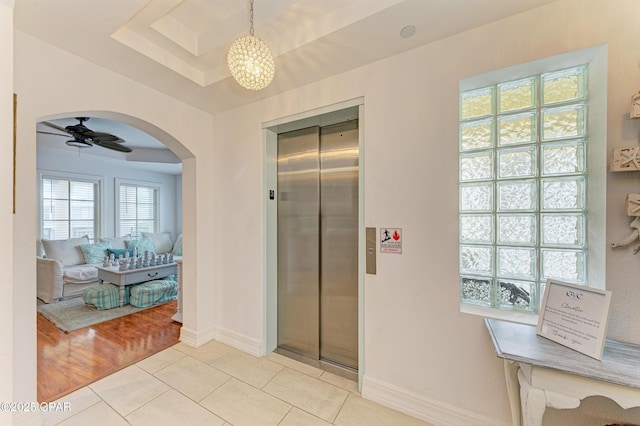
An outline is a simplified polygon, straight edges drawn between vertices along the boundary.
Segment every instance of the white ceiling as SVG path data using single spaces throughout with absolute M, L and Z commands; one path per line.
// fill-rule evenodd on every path
M 59 155 L 109 163 L 118 162 L 121 166 L 123 161 L 129 166 L 137 169 L 172 174 L 180 174 L 182 170 L 180 158 L 168 149 L 159 141 L 148 134 L 132 126 L 116 121 L 93 117 L 83 124 L 92 131 L 110 133 L 119 137 L 124 140 L 123 145 L 132 149 L 132 153 L 125 153 L 111 150 L 95 145 L 89 148 L 77 148 L 66 145 L 65 141 L 73 139 L 70 135 L 51 127 L 42 122 L 37 124 L 37 138 L 38 148 L 52 149 L 56 150 L 56 155 Z M 46 122 L 61 128 L 80 123 L 74 118 L 50 120 Z
M 232 79 L 226 65 L 227 51 L 233 40 L 249 33 L 249 1 L 238 0 L 16 0 L 13 23 L 17 29 L 208 112 L 216 113 L 332 76 L 472 28 L 549 3 L 556 0 L 254 0 L 254 34 L 270 47 L 276 59 L 276 75 L 270 86 L 261 91 L 250 91 L 242 88 Z M 135 147 L 138 142 L 124 133 L 126 129 L 101 130 L 117 134 Z M 400 30 L 408 24 L 416 27 L 415 35 L 407 38 L 401 37 Z

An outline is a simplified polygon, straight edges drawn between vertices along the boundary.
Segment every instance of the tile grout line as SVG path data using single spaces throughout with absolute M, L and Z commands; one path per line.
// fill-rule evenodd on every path
M 349 398 L 349 397 L 354 393 L 349 391 L 346 397 L 340 406 L 340 407 L 337 412 L 335 417 L 331 423 L 334 424 L 339 416 L 346 403 Z
M 153 377 L 165 384 L 171 389 L 182 395 L 206 411 L 219 418 L 226 424 L 233 425 L 230 421 L 224 418 L 219 414 L 214 412 L 208 408 L 201 404 L 201 402 L 210 396 L 231 380 L 236 377 L 223 371 L 211 365 L 188 354 L 180 352 L 185 356 L 179 360 L 164 367 L 156 372 L 157 373 L 187 358 L 189 358 L 215 370 L 229 377 L 226 380 L 199 400 L 194 399 L 177 389 L 175 387 L 158 377 L 153 373 Z
M 183 352 L 176 348 L 172 349 L 176 351 L 183 356 L 177 360 L 169 362 L 153 373 L 147 370 L 140 365 L 144 360 L 139 361 L 131 365 L 136 367 L 141 371 L 168 387 L 164 392 L 136 408 L 126 415 L 123 415 L 104 399 L 89 385 L 87 386 L 93 395 L 100 399 L 95 403 L 90 405 L 84 409 L 70 417 L 61 421 L 72 418 L 102 402 L 113 411 L 128 424 L 131 424 L 127 417 L 146 406 L 171 390 L 174 390 L 206 411 L 219 418 L 227 424 L 231 424 L 228 420 L 222 417 L 201 404 L 201 402 L 220 389 L 232 379 L 234 379 L 251 387 L 283 403 L 287 404 L 289 408 L 286 413 L 280 420 L 278 424 L 282 423 L 286 417 L 292 413 L 294 408 L 315 418 L 324 421 L 326 420 L 294 404 L 268 392 L 265 389 L 277 376 L 286 371 L 295 374 L 300 374 L 323 385 L 329 386 L 337 390 L 341 390 L 346 392 L 346 396 L 340 404 L 338 409 L 335 415 L 329 423 L 334 425 L 351 394 L 355 394 L 352 390 L 321 378 L 326 372 L 323 371 L 318 377 L 296 369 L 284 364 L 270 359 L 266 356 L 262 357 L 256 357 L 256 360 L 263 359 L 281 368 L 274 374 L 269 379 L 265 384 L 259 387 L 245 381 L 234 375 L 220 369 L 210 363 L 203 361 L 188 353 Z M 182 361 L 186 358 L 213 369 L 229 377 L 218 386 L 199 400 L 194 399 L 179 390 L 156 375 L 166 369 Z M 211 362 L 214 362 L 224 355 L 222 355 Z M 303 367 L 307 364 L 300 363 Z M 290 362 L 296 362 L 294 359 Z
M 294 373 L 298 373 L 303 375 L 322 384 L 331 386 L 338 390 L 343 390 L 347 392 L 347 394 L 344 400 L 341 404 L 336 414 L 330 422 L 322 418 L 315 414 L 308 411 L 303 408 L 296 405 L 291 402 L 285 400 L 264 390 L 262 391 L 267 394 L 298 409 L 299 410 L 312 416 L 328 423 L 333 424 L 337 418 L 341 410 L 349 396 L 352 392 L 348 390 L 338 386 L 331 383 L 326 382 L 320 379 L 298 371 L 288 367 L 284 365 L 284 368 L 273 377 L 269 382 L 270 382 L 279 374 L 286 369 Z M 281 421 L 287 416 L 285 415 Z
M 98 405 L 101 401 L 128 424 L 131 425 L 131 423 L 114 407 L 110 404 L 101 396 L 93 389 L 90 390 L 101 400 L 97 403 L 90 406 L 92 407 L 96 405 Z M 80 414 L 78 413 L 75 414 L 69 418 L 70 419 Z M 90 407 L 86 407 L 88 408 L 80 411 L 80 413 L 85 411 Z M 63 422 L 67 420 L 66 418 Z
M 131 425 L 131 422 L 128 421 L 127 417 L 147 406 L 149 404 L 172 390 L 174 390 L 178 392 L 175 388 L 172 387 L 167 384 L 168 388 L 163 392 L 155 397 L 149 401 L 143 404 L 139 407 L 135 409 L 125 416 L 120 416 Z

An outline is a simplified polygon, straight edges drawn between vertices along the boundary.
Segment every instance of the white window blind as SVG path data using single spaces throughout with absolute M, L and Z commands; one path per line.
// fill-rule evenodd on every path
M 123 182 L 118 182 L 118 235 L 123 235 L 130 234 L 134 237 L 140 237 L 143 232 L 157 232 L 159 228 L 159 186 L 139 183 Z
M 86 235 L 93 240 L 98 236 L 99 210 L 99 182 L 95 181 L 74 180 L 60 177 L 43 176 L 41 180 L 41 222 L 42 226 L 41 233 L 42 238 L 55 240 L 79 237 Z

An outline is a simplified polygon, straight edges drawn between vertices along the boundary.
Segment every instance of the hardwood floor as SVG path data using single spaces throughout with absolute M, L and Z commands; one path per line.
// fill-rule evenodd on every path
M 170 319 L 176 310 L 176 302 L 170 302 L 165 304 L 68 333 L 64 333 L 40 314 L 37 314 L 37 376 L 38 380 L 37 393 L 39 402 L 50 402 L 84 386 L 160 351 L 178 343 L 181 324 Z

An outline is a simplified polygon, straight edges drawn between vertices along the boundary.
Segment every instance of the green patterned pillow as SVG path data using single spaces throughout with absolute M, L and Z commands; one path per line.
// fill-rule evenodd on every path
M 154 249 L 152 241 L 150 238 L 141 238 L 134 240 L 126 240 L 125 243 L 127 249 L 137 249 L 137 255 L 143 255 L 147 251 L 150 253 L 154 253 Z
M 111 242 L 100 242 L 102 243 L 90 244 L 84 244 L 79 246 L 82 252 L 84 257 L 87 264 L 98 264 L 102 263 L 104 259 L 107 255 L 107 249 L 111 247 Z

